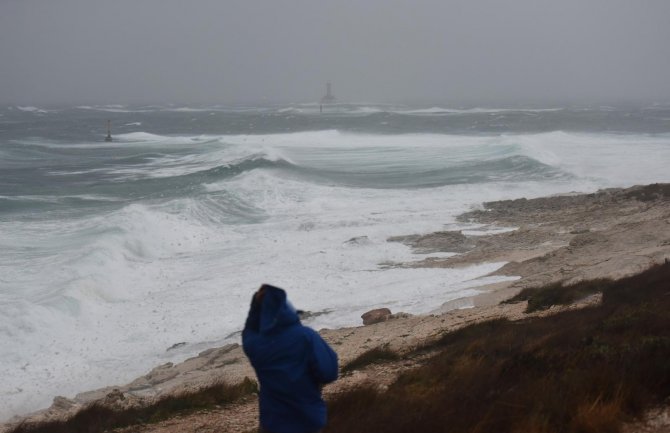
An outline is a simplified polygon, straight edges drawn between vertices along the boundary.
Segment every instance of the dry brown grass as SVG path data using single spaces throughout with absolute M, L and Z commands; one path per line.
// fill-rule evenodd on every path
M 561 283 L 555 283 L 542 287 L 535 287 L 523 289 L 520 293 L 504 302 L 505 303 L 516 303 L 524 301 L 528 302 L 525 313 L 529 313 L 537 311 L 545 310 L 555 305 L 568 305 L 595 293 L 601 293 L 606 286 L 612 282 L 603 278 L 594 280 L 584 281 L 566 286 Z
M 358 432 L 514 432 L 535 433 L 558 432 L 583 433 L 615 433 L 624 421 L 632 419 L 654 404 L 661 403 L 670 395 L 670 265 L 658 265 L 637 276 L 613 282 L 602 282 L 603 303 L 599 306 L 516 323 L 499 320 L 474 325 L 446 335 L 431 347 L 440 351 L 423 366 L 400 376 L 385 392 L 366 386 L 341 395 L 330 403 L 330 422 L 325 431 L 329 433 Z
M 118 409 L 104 405 L 100 403 L 95 403 L 78 412 L 72 417 L 66 420 L 37 423 L 28 423 L 20 424 L 8 433 L 100 433 L 115 429 L 141 424 L 157 422 L 173 416 L 226 404 L 234 402 L 257 391 L 257 383 L 247 378 L 241 384 L 231 385 L 222 382 L 216 383 L 201 389 L 164 397 L 147 406 Z
M 341 372 L 345 374 L 355 370 L 363 368 L 371 364 L 381 363 L 399 360 L 400 356 L 389 348 L 387 344 L 382 346 L 376 347 L 365 352 L 355 358 L 341 368 Z

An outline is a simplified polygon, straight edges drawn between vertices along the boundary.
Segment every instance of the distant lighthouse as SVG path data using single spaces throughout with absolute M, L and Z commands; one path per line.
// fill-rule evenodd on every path
M 327 104 L 334 103 L 336 102 L 336 98 L 332 95 L 331 87 L 331 83 L 327 81 L 326 86 L 326 95 L 321 98 L 321 104 Z
M 112 142 L 113 140 L 111 134 L 111 122 L 109 119 L 107 122 L 107 135 L 105 139 L 105 142 Z

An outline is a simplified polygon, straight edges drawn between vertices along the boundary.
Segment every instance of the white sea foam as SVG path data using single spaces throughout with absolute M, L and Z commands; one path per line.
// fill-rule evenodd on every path
M 404 115 L 431 116 L 461 115 L 478 114 L 525 113 L 531 114 L 536 113 L 555 112 L 564 110 L 564 108 L 555 107 L 551 108 L 529 108 L 525 107 L 513 108 L 486 108 L 482 107 L 468 108 L 449 108 L 436 106 L 425 108 L 415 108 L 401 107 L 392 105 L 366 104 L 338 104 L 323 106 L 316 104 L 301 104 L 298 106 L 284 107 L 275 111 L 279 113 L 292 113 L 305 115 L 314 114 L 365 115 L 380 113 L 391 113 Z
M 394 113 L 409 115 L 455 115 L 478 114 L 495 114 L 512 112 L 521 113 L 538 113 L 560 111 L 565 110 L 562 108 L 474 108 L 462 109 L 438 107 L 429 107 L 431 108 L 409 109 L 401 109 L 393 110 Z
M 142 108 L 130 108 L 123 105 L 115 104 L 109 104 L 111 105 L 95 106 L 90 106 L 84 105 L 76 106 L 75 108 L 83 110 L 103 111 L 113 113 L 143 113 L 155 111 L 154 109 Z
M 184 107 L 178 107 L 174 108 L 163 108 L 162 111 L 183 112 L 204 112 L 217 111 L 217 109 L 215 108 L 204 108 Z
M 16 108 L 21 111 L 25 112 L 36 113 L 46 113 L 49 111 L 44 109 L 43 109 L 32 106 L 17 106 Z
M 259 113 L 263 112 L 290 115 L 322 115 L 355 116 L 367 115 L 379 113 L 390 113 L 406 115 L 420 115 L 427 116 L 481 114 L 491 114 L 511 112 L 526 113 L 540 113 L 565 110 L 557 107 L 545 108 L 515 107 L 489 108 L 484 107 L 466 108 L 451 108 L 438 106 L 423 108 L 408 107 L 391 104 L 379 104 L 360 102 L 354 103 L 339 103 L 323 105 L 318 103 L 297 103 L 287 106 L 271 108 L 224 106 L 219 105 L 207 106 L 183 106 L 179 107 L 167 106 L 145 107 L 130 107 L 119 105 L 93 106 L 76 106 L 80 109 L 124 113 L 138 112 L 143 113 L 155 111 L 186 113 L 204 113 L 229 112 L 246 113 L 250 112 Z
M 229 188 L 264 210 L 267 221 L 261 225 L 217 226 L 199 221 L 216 221 L 215 211 L 191 201 L 170 202 L 158 208 L 134 205 L 114 214 L 59 229 L 55 238 L 53 226 L 31 227 L 34 249 L 39 247 L 46 257 L 29 261 L 36 268 L 29 274 L 18 268 L 5 276 L 19 287 L 36 287 L 35 298 L 16 302 L 13 308 L 3 312 L 0 327 L 9 339 L 0 356 L 5 362 L 3 393 L 10 401 L 6 415 L 46 405 L 55 394 L 72 395 L 87 388 L 127 381 L 169 358 L 164 350 L 176 342 L 218 341 L 241 326 L 250 292 L 263 281 L 285 286 L 298 306 L 312 310 L 334 309 L 338 313 L 321 317 L 317 326 L 338 326 L 356 324 L 362 311 L 379 304 L 411 312 L 425 312 L 450 296 L 464 296 L 477 279 L 500 265 L 489 265 L 468 270 L 379 270 L 379 262 L 399 262 L 412 259 L 412 253 L 402 244 L 385 242 L 388 235 L 438 229 L 444 213 L 436 203 L 422 210 L 423 224 L 410 224 L 413 206 L 425 206 L 427 197 L 415 198 L 396 211 L 380 191 L 361 191 L 355 203 L 346 189 L 334 190 L 278 178 L 263 172 L 251 173 L 234 181 Z M 14 234 L 1 240 L 9 248 L 25 248 L 25 231 L 5 226 L 1 232 Z M 359 235 L 369 236 L 369 245 L 353 247 L 345 241 Z M 59 289 L 46 295 L 47 286 Z M 407 194 L 398 195 L 401 204 Z M 342 293 L 358 293 L 354 298 Z
M 455 167 L 473 161 L 499 160 L 511 156 L 524 156 L 569 173 L 570 177 L 445 185 L 436 187 L 385 189 L 347 186 L 334 180 L 317 182 L 288 170 L 258 168 L 203 184 L 202 194 L 157 201 L 135 203 L 110 211 L 69 220 L 0 220 L 0 282 L 4 288 L 0 296 L 0 374 L 1 418 L 46 406 L 56 394 L 69 396 L 94 387 L 127 382 L 159 363 L 184 359 L 207 345 L 222 344 L 228 335 L 241 329 L 251 292 L 263 281 L 285 287 L 297 307 L 312 311 L 333 310 L 309 323 L 317 328 L 357 324 L 363 311 L 383 304 L 394 311 L 429 312 L 450 300 L 458 300 L 476 293 L 476 286 L 503 280 L 486 276 L 503 263 L 484 264 L 463 269 L 403 269 L 385 265 L 424 259 L 401 243 L 386 241 L 391 236 L 457 229 L 472 235 L 511 229 L 459 223 L 455 217 L 484 201 L 579 191 L 588 193 L 599 188 L 670 180 L 666 164 L 670 159 L 669 136 L 572 134 L 560 132 L 528 135 L 468 136 L 433 134 L 378 135 L 345 133 L 333 130 L 284 134 L 169 136 L 137 132 L 117 136 L 122 146 L 147 146 L 163 154 L 136 166 L 113 166 L 104 170 L 121 178 L 177 176 L 254 158 L 286 162 L 318 173 L 329 171 L 346 174 L 399 172 L 409 177 L 426 169 Z M 188 342 L 181 351 L 165 351 L 172 343 Z M 83 198 L 99 199 L 106 197 L 93 194 Z
M 161 143 L 170 140 L 171 137 L 145 132 L 135 132 L 119 134 L 115 135 L 115 139 L 122 141 L 133 142 L 146 142 Z
M 620 187 L 634 184 L 649 183 L 670 180 L 670 172 L 667 168 L 667 163 L 670 159 L 670 134 L 653 135 L 596 134 L 553 132 L 526 136 L 510 136 L 505 139 L 518 145 L 521 151 L 526 155 L 545 164 L 565 170 L 588 182 L 592 182 L 600 187 Z

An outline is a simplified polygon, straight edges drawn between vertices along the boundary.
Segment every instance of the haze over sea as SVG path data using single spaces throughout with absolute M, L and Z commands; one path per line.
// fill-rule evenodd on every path
M 48 108 L 12 106 L 0 109 L 0 372 L 0 419 L 48 406 L 53 397 L 129 381 L 161 363 L 180 361 L 207 348 L 238 341 L 251 293 L 263 282 L 285 287 L 297 308 L 322 313 L 306 322 L 315 328 L 359 325 L 362 312 L 385 305 L 395 312 L 427 313 L 447 301 L 475 295 L 479 285 L 504 279 L 485 276 L 504 264 L 492 263 L 461 269 L 400 269 L 387 265 L 426 258 L 388 237 L 457 229 L 473 235 L 501 229 L 457 222 L 455 216 L 491 200 L 580 192 L 658 182 L 670 182 L 670 105 L 623 107 L 458 108 L 363 104 L 343 104 L 326 107 L 323 114 L 315 103 L 265 107 L 91 106 Z M 113 143 L 104 142 L 108 118 L 112 124 Z

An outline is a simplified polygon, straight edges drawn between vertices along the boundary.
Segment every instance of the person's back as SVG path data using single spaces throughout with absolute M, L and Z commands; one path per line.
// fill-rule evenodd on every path
M 260 423 L 263 430 L 272 433 L 312 433 L 322 428 L 326 422 L 326 407 L 320 392 L 321 385 L 334 381 L 338 376 L 337 355 L 314 330 L 302 325 L 296 312 L 287 300 L 284 290 L 264 284 L 254 296 L 242 336 L 244 350 L 256 372 L 260 385 L 259 405 L 260 411 Z

